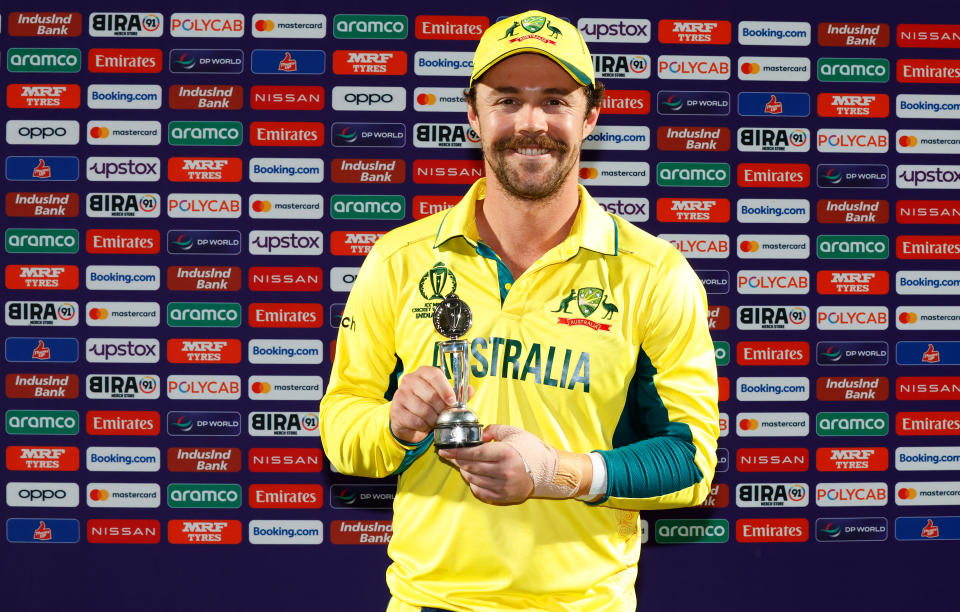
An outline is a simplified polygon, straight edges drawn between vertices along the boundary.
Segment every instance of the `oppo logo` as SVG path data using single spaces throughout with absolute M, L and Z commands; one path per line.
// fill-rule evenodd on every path
M 65 127 L 33 127 L 21 126 L 17 133 L 22 137 L 30 139 L 40 138 L 65 137 L 68 132 Z
M 370 105 L 382 103 L 387 104 L 392 103 L 394 99 L 393 95 L 388 93 L 382 94 L 349 93 L 344 96 L 345 102 L 361 105 Z
M 19 489 L 18 496 L 21 500 L 30 501 L 64 500 L 67 496 L 67 491 L 63 489 Z

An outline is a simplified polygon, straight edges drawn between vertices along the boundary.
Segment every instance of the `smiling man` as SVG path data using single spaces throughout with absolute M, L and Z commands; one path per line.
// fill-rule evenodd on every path
M 469 122 L 481 139 L 486 179 L 479 179 L 455 207 L 386 234 L 367 256 L 346 306 L 329 386 L 320 408 L 321 437 L 328 459 L 342 473 L 378 478 L 399 473 L 387 581 L 393 596 L 387 610 L 522 610 L 619 611 L 636 609 L 635 582 L 640 545 L 639 511 L 694 505 L 705 500 L 715 470 L 718 427 L 716 367 L 707 325 L 705 292 L 678 250 L 602 209 L 577 182 L 581 145 L 597 124 L 604 87 L 595 81 L 590 53 L 575 26 L 551 15 L 531 10 L 491 25 L 478 44 L 467 100 Z M 439 349 L 441 325 L 434 327 L 434 310 L 447 298 L 472 310 L 472 326 L 467 333 L 473 394 L 466 403 L 486 425 L 479 445 L 432 450 L 438 417 L 457 403 Z

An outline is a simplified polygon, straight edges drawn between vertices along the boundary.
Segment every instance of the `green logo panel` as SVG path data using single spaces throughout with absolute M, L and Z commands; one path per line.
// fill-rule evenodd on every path
M 725 366 L 730 364 L 730 346 L 729 342 L 723 341 L 713 341 L 714 349 L 717 366 Z
M 334 194 L 330 200 L 330 214 L 333 219 L 398 220 L 405 218 L 406 204 L 405 196 L 399 195 L 342 195 Z
M 242 144 L 243 138 L 243 127 L 241 122 L 236 121 L 173 121 L 169 123 L 167 136 L 169 145 L 216 146 L 238 146 Z
M 819 58 L 817 64 L 818 80 L 822 82 L 860 82 L 883 83 L 888 82 L 890 73 L 889 60 L 882 58 Z
M 11 228 L 5 231 L 5 248 L 7 253 L 40 253 L 73 254 L 78 253 L 79 247 L 79 232 L 75 229 L 51 229 L 29 228 L 19 229 Z
M 889 414 L 882 412 L 821 412 L 816 415 L 816 428 L 818 436 L 886 436 L 889 430 Z
M 726 163 L 699 163 L 677 162 L 659 162 L 657 166 L 657 185 L 662 186 L 705 187 L 727 187 L 730 183 L 730 166 Z
M 184 303 L 175 302 L 167 304 L 167 325 L 171 327 L 240 327 L 242 320 L 242 311 L 240 303 Z
M 333 34 L 335 38 L 350 39 L 403 39 L 408 37 L 408 18 L 404 15 L 350 14 L 340 14 L 333 17 Z
M 7 434 L 18 435 L 79 435 L 79 415 L 77 411 L 71 410 L 8 410 L 5 415 L 5 430 Z
M 889 238 L 884 235 L 818 235 L 817 240 L 817 258 L 822 259 L 887 259 L 889 255 Z
M 10 48 L 7 53 L 7 60 L 6 64 L 8 72 L 39 73 L 76 73 L 80 71 L 82 62 L 80 49 L 74 48 L 59 49 L 55 48 Z
M 171 508 L 240 508 L 242 501 L 242 491 L 239 484 L 198 484 L 172 483 L 167 486 L 167 505 Z
M 657 543 L 671 544 L 682 543 L 723 543 L 729 541 L 729 522 L 725 519 L 662 519 L 655 522 L 655 538 Z

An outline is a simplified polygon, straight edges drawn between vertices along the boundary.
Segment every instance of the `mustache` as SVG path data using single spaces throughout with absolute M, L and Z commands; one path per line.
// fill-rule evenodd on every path
M 503 138 L 498 140 L 493 143 L 494 150 L 499 152 L 512 149 L 535 148 L 556 151 L 564 155 L 569 148 L 565 142 L 550 137 L 544 134 L 534 137 L 524 137 L 512 136 Z

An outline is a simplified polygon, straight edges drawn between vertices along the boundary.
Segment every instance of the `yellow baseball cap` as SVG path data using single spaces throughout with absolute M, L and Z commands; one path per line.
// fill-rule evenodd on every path
M 555 61 L 570 74 L 573 79 L 585 86 L 594 84 L 594 70 L 590 53 L 582 36 L 573 24 L 541 11 L 532 10 L 498 21 L 487 29 L 482 36 L 476 49 L 470 83 L 471 87 L 492 65 L 512 55 L 531 52 L 543 55 Z

